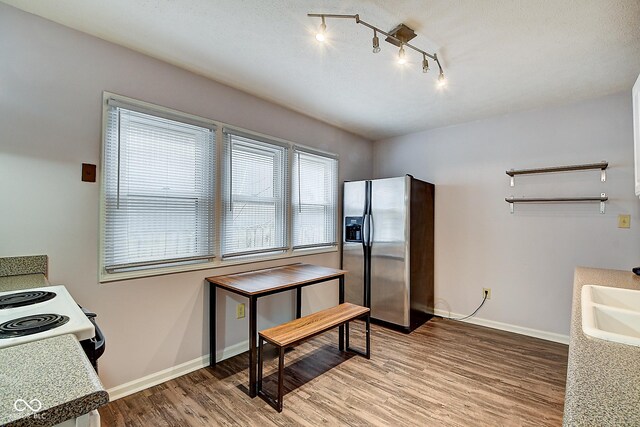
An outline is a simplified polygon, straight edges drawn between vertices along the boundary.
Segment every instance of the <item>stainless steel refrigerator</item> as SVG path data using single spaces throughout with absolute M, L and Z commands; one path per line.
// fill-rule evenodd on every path
M 406 175 L 402 177 L 364 181 L 345 182 L 343 194 L 343 223 L 342 268 L 348 271 L 345 280 L 345 301 L 370 307 L 372 320 L 393 327 L 409 332 L 433 317 L 434 297 L 434 185 Z

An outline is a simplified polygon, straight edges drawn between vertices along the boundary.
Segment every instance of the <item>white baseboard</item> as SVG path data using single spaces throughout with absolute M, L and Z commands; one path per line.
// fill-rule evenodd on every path
M 209 365 L 209 355 L 205 355 L 200 357 L 146 376 L 112 388 L 107 391 L 111 401 L 124 397 L 197 370 Z M 491 328 L 515 333 L 534 337 L 564 344 L 569 344 L 569 336 L 504 323 L 480 318 L 471 318 L 463 321 L 470 323 Z M 215 360 L 220 361 L 229 358 L 248 350 L 248 340 L 234 345 L 217 352 Z M 444 318 L 451 317 L 463 317 L 463 315 L 449 312 L 445 310 L 436 309 L 435 314 Z
M 202 368 L 209 366 L 210 355 L 205 355 L 200 357 L 146 376 L 106 390 L 109 394 L 110 402 L 132 394 L 181 376 Z M 217 352 L 216 357 L 216 361 L 220 361 L 236 355 L 248 350 L 249 345 L 248 340 L 236 344 Z
M 535 329 L 528 328 L 510 324 L 485 319 L 473 317 L 462 321 L 491 328 L 515 333 L 564 344 L 569 344 L 569 336 Z M 445 310 L 436 309 L 434 314 L 446 318 L 451 317 L 455 318 L 464 317 L 462 314 L 452 313 Z

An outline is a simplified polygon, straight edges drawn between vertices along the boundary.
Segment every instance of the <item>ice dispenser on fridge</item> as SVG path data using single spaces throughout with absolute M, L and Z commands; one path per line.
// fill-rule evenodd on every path
M 351 216 L 345 218 L 345 241 L 350 242 L 362 242 L 362 237 L 363 217 L 355 217 Z

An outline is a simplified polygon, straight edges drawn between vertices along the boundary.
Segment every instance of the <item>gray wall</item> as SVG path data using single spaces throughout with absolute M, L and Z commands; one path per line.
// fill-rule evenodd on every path
M 629 270 L 640 263 L 640 237 L 638 225 L 640 202 L 634 195 L 632 117 L 631 92 L 561 107 L 513 114 L 376 142 L 374 150 L 374 174 L 380 178 L 408 173 L 436 185 L 436 247 L 435 276 L 436 308 L 448 312 L 469 314 L 481 303 L 483 286 L 492 288 L 492 298 L 477 315 L 481 319 L 558 334 L 568 334 L 569 327 L 573 270 L 578 265 Z M 504 198 L 510 196 L 598 196 L 605 191 L 610 198 L 604 215 L 599 214 L 599 204 L 571 205 L 516 205 L 513 216 Z M 518 177 L 512 189 L 504 170 L 596 162 L 607 159 L 610 164 L 605 183 L 600 182 L 599 171 L 580 172 Z M 617 229 L 617 216 L 620 212 L 632 214 L 632 229 Z
M 46 254 L 50 256 L 50 281 L 65 284 L 78 302 L 99 314 L 99 322 L 108 338 L 107 350 L 100 362 L 100 375 L 106 387 L 112 387 L 208 354 L 208 323 L 207 291 L 203 277 L 279 264 L 303 261 L 339 267 L 339 252 L 266 263 L 161 276 L 100 285 L 97 281 L 98 267 L 99 185 L 80 182 L 81 162 L 99 164 L 101 148 L 102 91 L 106 90 L 337 153 L 340 157 L 340 180 L 369 178 L 372 173 L 372 144 L 368 141 L 307 117 L 159 61 L 0 4 L 0 180 L 0 256 Z M 219 292 L 219 351 L 247 340 L 247 319 L 235 320 L 235 301 L 244 301 Z M 293 299 L 289 294 L 266 298 L 259 308 L 261 325 L 292 318 Z M 337 302 L 337 286 L 318 285 L 305 291 L 303 313 L 332 305 Z

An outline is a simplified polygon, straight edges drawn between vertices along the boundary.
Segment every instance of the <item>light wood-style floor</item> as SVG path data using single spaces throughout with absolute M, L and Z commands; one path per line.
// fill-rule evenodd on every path
M 315 338 L 287 352 L 286 361 L 284 410 L 280 415 L 258 397 L 252 399 L 247 395 L 248 355 L 244 353 L 219 363 L 214 369 L 205 368 L 111 403 L 100 409 L 103 426 L 284 426 L 305 425 L 309 426 L 368 425 L 393 426 L 528 426 L 561 425 L 562 419 L 568 346 L 464 323 L 435 318 L 409 335 L 372 325 L 372 355 L 371 360 L 337 351 L 337 330 Z M 275 390 L 275 359 L 269 359 L 265 367 L 267 390 Z M 352 325 L 353 347 L 363 342 L 360 323 Z

